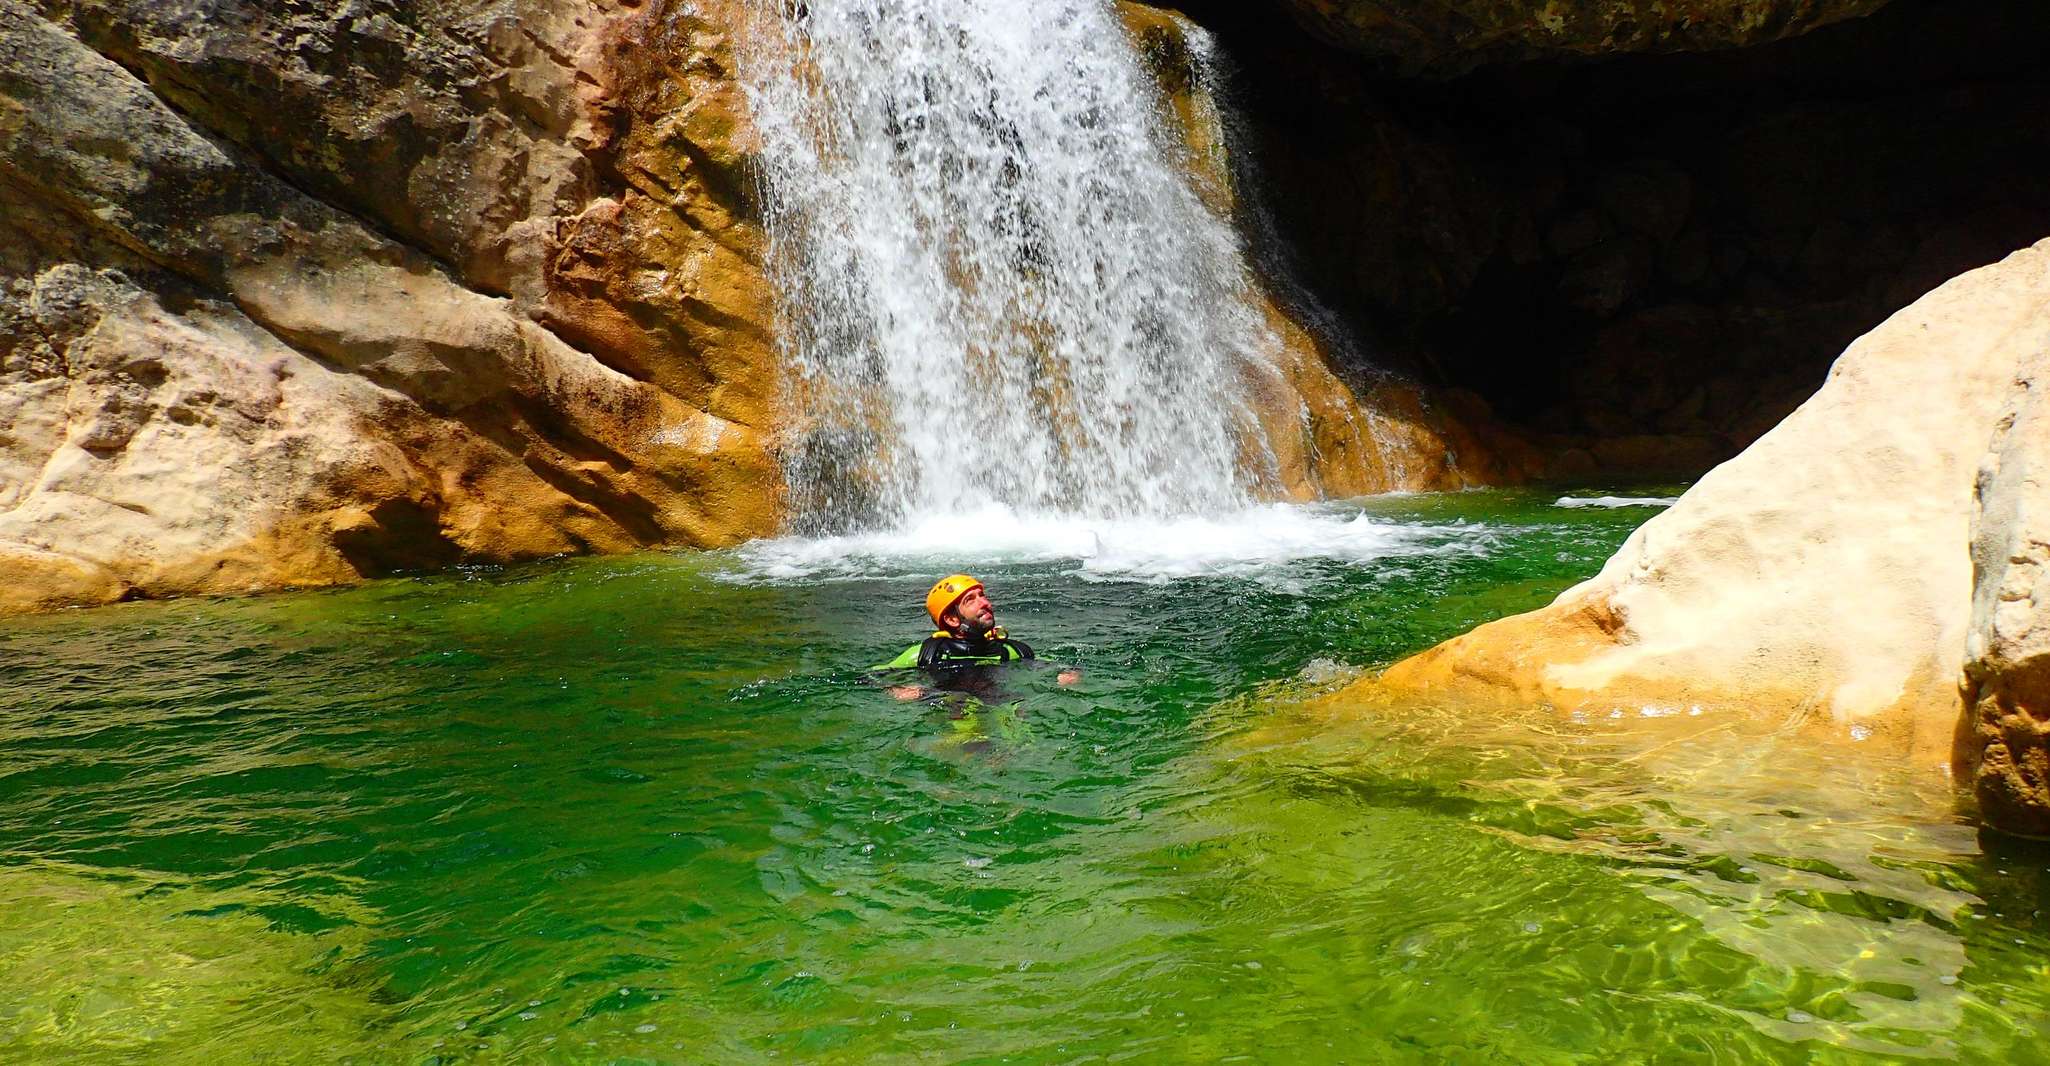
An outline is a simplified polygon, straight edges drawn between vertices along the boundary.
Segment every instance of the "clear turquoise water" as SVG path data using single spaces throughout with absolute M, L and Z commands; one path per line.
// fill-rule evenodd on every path
M 916 603 L 947 558 L 877 563 L 866 576 L 766 576 L 760 558 L 721 554 L 582 560 L 254 599 L 137 605 L 0 622 L 0 1060 L 11 1063 L 470 1062 L 1716 1062 L 2050 1061 L 2050 934 L 2040 917 L 2050 856 L 2013 844 L 1989 852 L 1936 802 L 1943 782 L 1804 750 L 1737 722 L 1658 742 L 1476 718 L 1451 707 L 1333 724 L 1298 699 L 1493 616 L 1534 606 L 1596 569 L 1648 509 L 1564 510 L 1537 493 L 1481 493 L 1369 501 L 1403 538 L 1379 563 L 1291 562 L 1223 576 L 1136 580 L 1058 560 L 977 564 L 1013 631 L 1086 675 L 1073 690 L 1019 671 L 1015 707 L 895 703 L 861 670 L 923 634 Z

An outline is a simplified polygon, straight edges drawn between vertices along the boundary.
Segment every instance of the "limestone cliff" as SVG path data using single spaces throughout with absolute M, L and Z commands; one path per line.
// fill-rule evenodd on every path
M 2042 559 L 2039 376 L 2050 340 L 2050 239 L 1941 286 L 1850 346 L 1816 395 L 1746 452 L 1709 473 L 1668 510 L 1638 529 L 1598 575 L 1539 611 L 1493 622 L 1390 668 L 1354 695 L 1392 690 L 1554 712 L 1703 708 L 1715 713 L 1789 714 L 1819 732 L 1934 764 L 1951 757 L 1955 729 L 1963 768 L 1977 772 L 1993 823 L 2038 831 L 2050 821 L 2044 788 L 2040 621 L 2033 607 Z M 1974 717 L 1959 731 L 1961 677 Z
M 786 423 L 752 154 L 757 150 L 729 45 L 760 12 L 743 3 L 400 0 L 287 6 L 224 0 L 167 6 L 138 0 L 0 0 L 0 576 L 0 611 L 166 595 L 325 584 L 401 570 L 662 545 L 717 546 L 775 531 L 783 509 L 777 428 Z M 1279 304 L 1264 309 L 1282 347 L 1271 370 L 1243 382 L 1266 418 L 1278 492 L 1294 497 L 1461 485 L 1501 475 L 1492 448 L 1410 386 L 1335 378 L 1318 338 Z M 1199 180 L 1223 190 L 1222 140 L 1184 64 L 1154 57 Z M 1174 16 L 1127 4 L 1135 34 L 1187 59 Z
M 775 386 L 756 228 L 737 166 L 747 133 L 722 56 L 721 6 L 383 3 L 288 6 L 219 0 L 168 7 L 134 0 L 0 0 L 0 571 L 0 609 L 335 582 L 397 569 L 662 544 L 718 545 L 772 529 L 779 481 L 764 423 Z

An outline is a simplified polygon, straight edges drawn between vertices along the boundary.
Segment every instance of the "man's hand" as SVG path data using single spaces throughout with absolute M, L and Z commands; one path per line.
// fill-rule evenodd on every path
M 887 690 L 890 696 L 900 701 L 913 701 L 922 698 L 924 691 L 921 686 L 913 684 L 891 686 Z
M 1057 684 L 1064 686 L 1070 685 L 1079 681 L 1081 677 L 1080 671 L 1075 669 L 1066 669 L 1059 672 L 1057 676 Z

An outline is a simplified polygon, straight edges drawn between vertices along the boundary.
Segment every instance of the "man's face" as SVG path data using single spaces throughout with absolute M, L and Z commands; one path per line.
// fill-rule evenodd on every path
M 959 619 L 954 628 L 975 635 L 986 633 L 994 627 L 995 623 L 993 606 L 982 588 L 972 588 L 959 599 L 950 613 Z

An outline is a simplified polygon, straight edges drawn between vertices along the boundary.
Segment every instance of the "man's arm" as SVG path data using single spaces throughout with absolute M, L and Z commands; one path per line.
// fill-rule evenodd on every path
M 921 665 L 920 660 L 924 642 L 910 646 L 890 661 L 871 667 L 871 671 L 877 673 L 915 670 Z M 911 701 L 921 699 L 925 694 L 922 686 L 914 683 L 902 683 L 886 686 L 885 691 L 898 701 Z
M 1081 679 L 1080 669 L 1070 666 L 1060 666 L 1056 678 L 1058 685 L 1065 686 L 1073 684 Z M 1036 661 L 1036 654 L 1028 643 L 1014 638 L 1005 638 L 1015 648 L 1020 658 L 1026 661 Z

